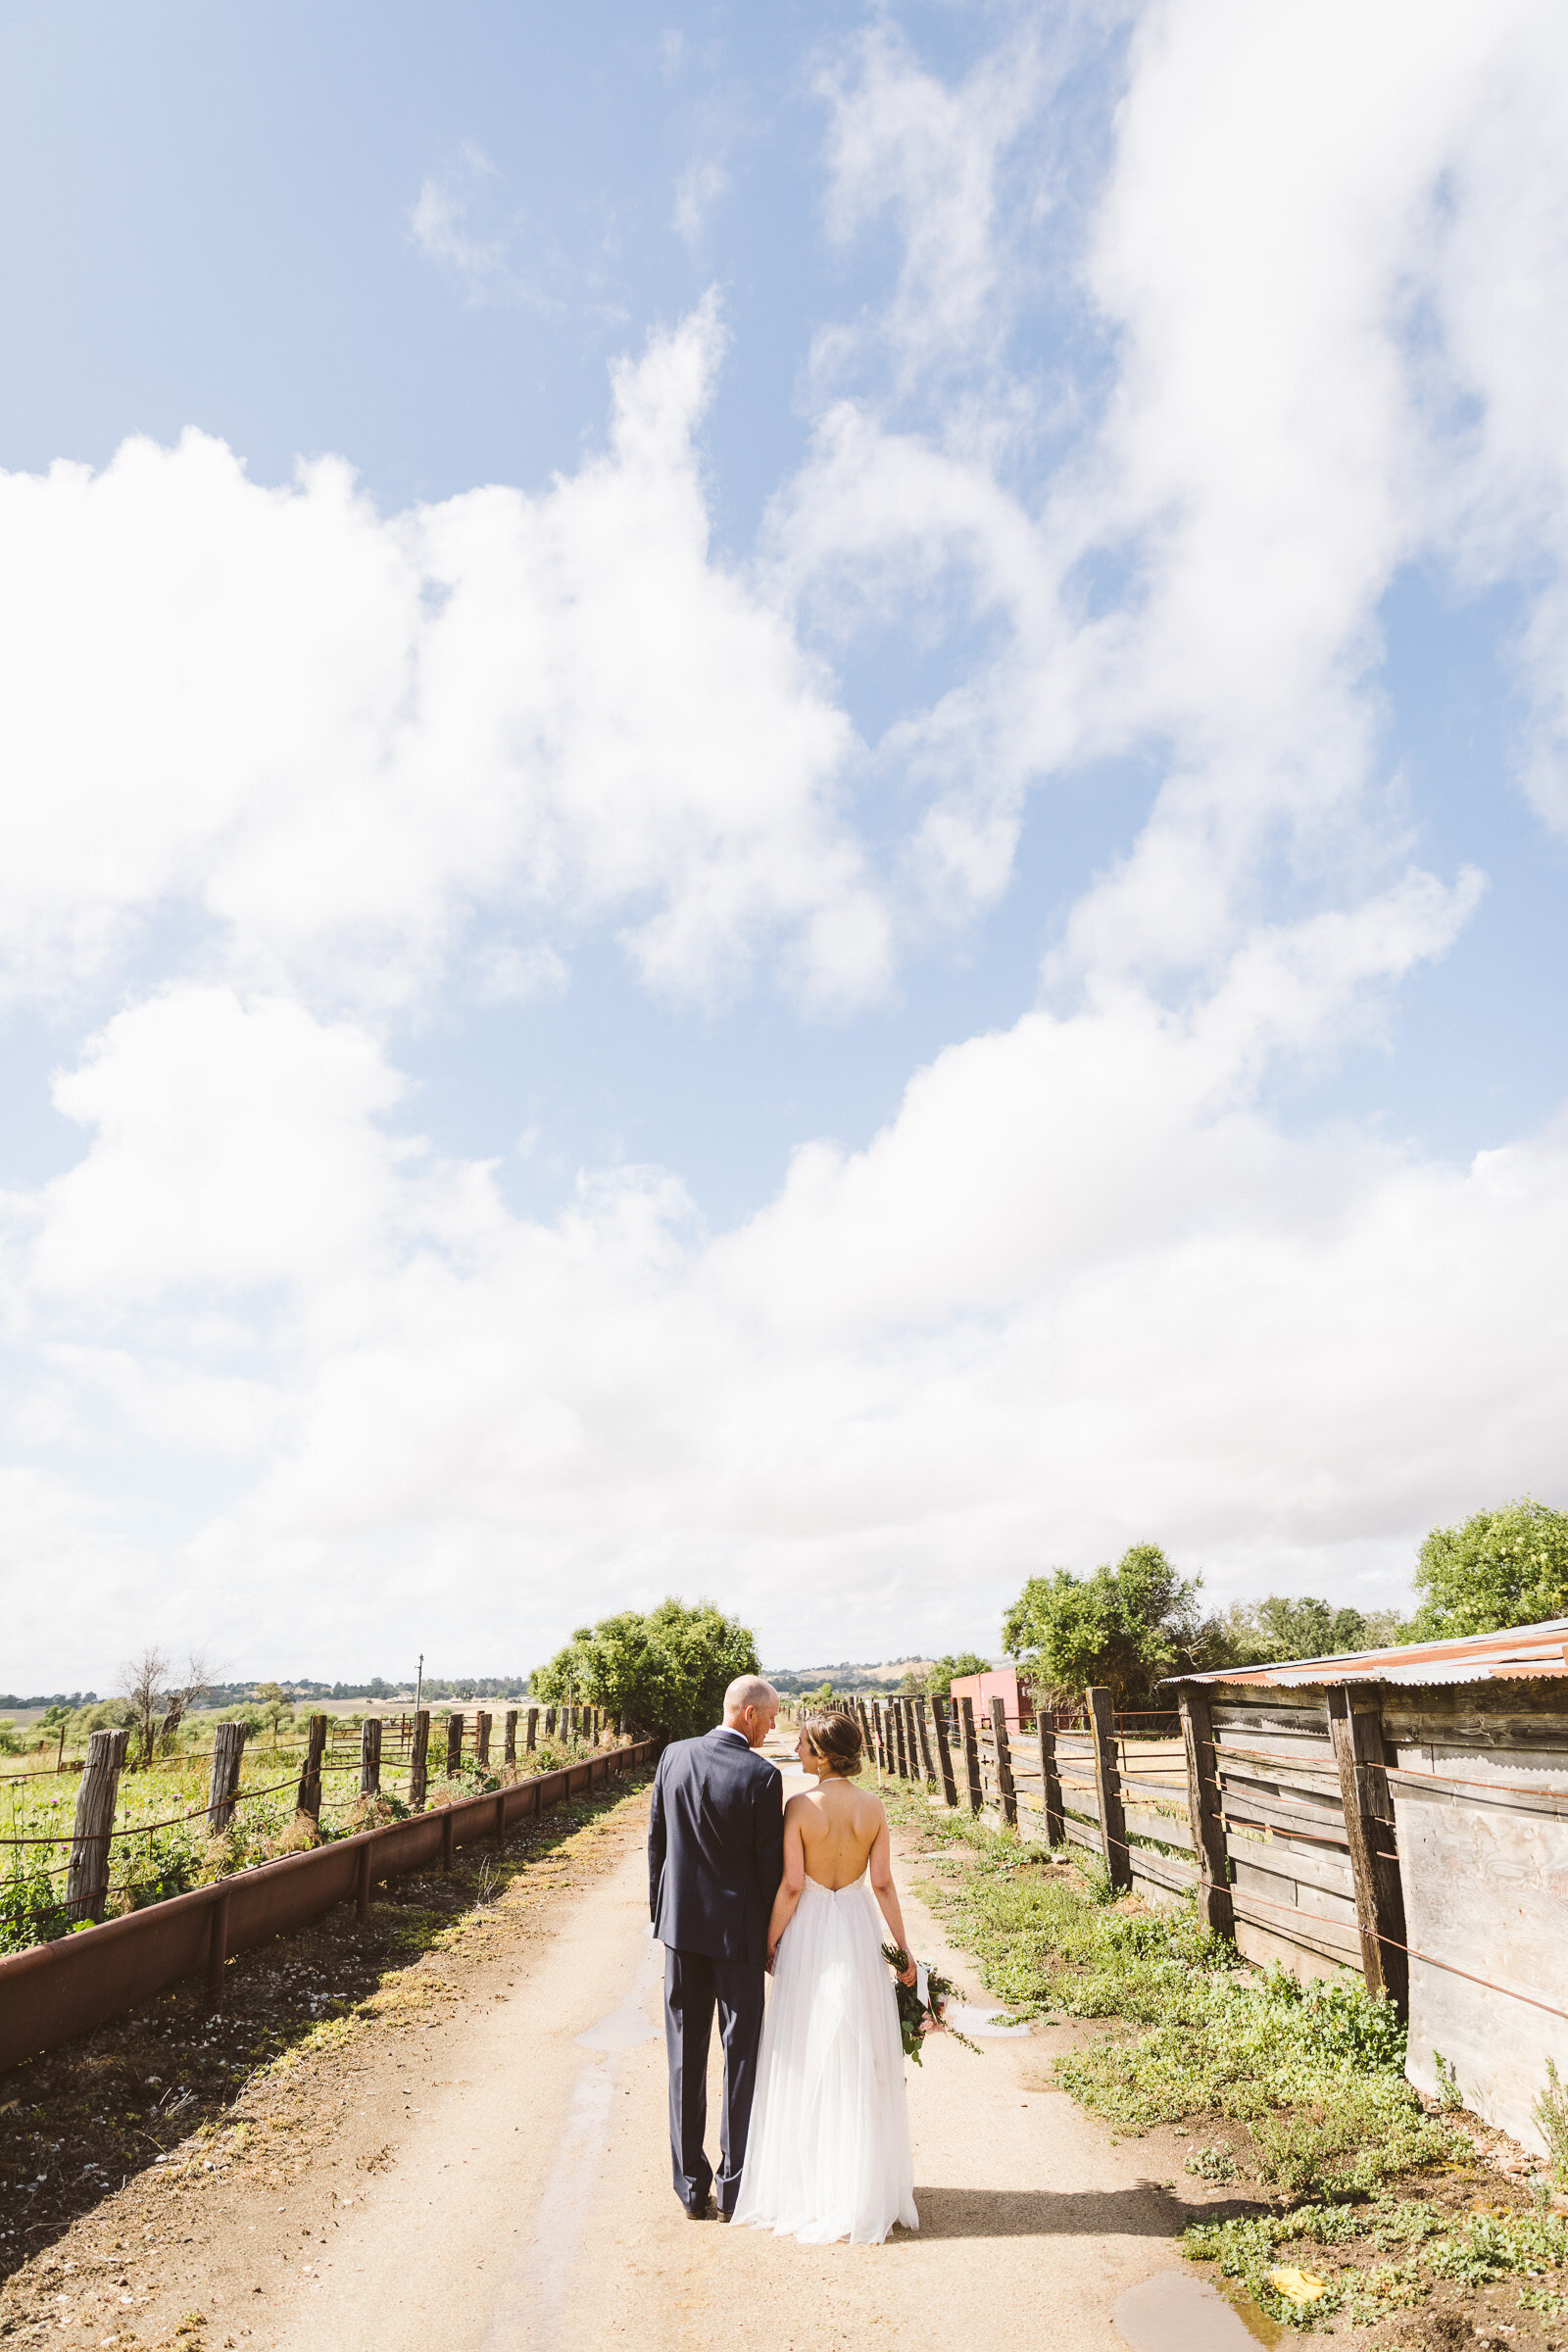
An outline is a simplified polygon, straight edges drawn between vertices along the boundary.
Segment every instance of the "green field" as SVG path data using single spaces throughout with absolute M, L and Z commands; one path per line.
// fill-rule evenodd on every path
M 409 1758 L 396 1714 L 384 1714 L 379 1797 L 360 1795 L 360 1721 L 357 1714 L 330 1715 L 318 1830 L 295 1808 L 305 1745 L 301 1719 L 249 1737 L 243 1754 L 237 1810 L 226 1834 L 211 1835 L 206 1814 L 215 1715 L 188 1717 L 177 1752 L 122 1775 L 117 1805 L 107 1916 L 116 1916 L 301 1847 L 398 1818 L 408 1809 Z M 0 1758 L 0 1952 L 21 1950 L 67 1931 L 62 1905 L 79 1783 L 80 1742 L 74 1751 L 68 1738 L 65 1770 L 56 1770 L 56 1752 Z M 427 1805 L 501 1787 L 502 1719 L 495 1713 L 488 1770 L 474 1760 L 470 1708 L 462 1766 L 454 1779 L 447 1779 L 445 1715 L 433 1715 L 429 1739 Z M 519 1755 L 519 1771 L 547 1772 L 590 1751 L 582 1741 L 541 1738 L 533 1755 Z

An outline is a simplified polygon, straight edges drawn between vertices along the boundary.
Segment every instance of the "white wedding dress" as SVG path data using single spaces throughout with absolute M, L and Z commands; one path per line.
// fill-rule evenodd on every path
M 830 1890 L 807 1877 L 796 1913 L 781 1939 L 763 2026 L 742 2182 L 733 2222 L 766 2228 L 808 2243 L 881 2243 L 895 2224 L 917 2230 L 902 2045 L 892 1973 L 880 1950 L 885 1931 L 865 1875 L 840 1890 Z

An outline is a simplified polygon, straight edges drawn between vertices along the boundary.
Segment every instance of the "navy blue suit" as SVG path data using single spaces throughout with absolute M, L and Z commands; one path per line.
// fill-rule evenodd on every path
M 687 2211 L 701 2213 L 714 2177 L 703 2145 L 707 2117 L 707 2068 L 715 2004 L 725 2059 L 718 2204 L 731 2212 L 739 2194 L 763 2012 L 767 1926 L 782 1873 L 783 1804 L 781 1775 L 737 1734 L 722 1729 L 664 1748 L 654 1786 L 649 1835 L 650 1901 L 655 1936 L 665 1945 L 665 2010 L 673 2180 Z

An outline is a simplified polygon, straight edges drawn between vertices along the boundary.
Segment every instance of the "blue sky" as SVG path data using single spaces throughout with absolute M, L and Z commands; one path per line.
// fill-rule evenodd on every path
M 1371 43 L 1348 6 L 1296 22 L 1172 0 L 1145 8 L 499 9 L 11 10 L 0 26 L 0 287 L 15 358 L 0 386 L 0 690 L 7 695 L 3 1444 L 21 1681 L 104 1683 L 134 1640 L 230 1641 L 236 1671 L 394 1671 L 403 1649 L 526 1664 L 595 1610 L 701 1588 L 749 1615 L 775 1660 L 988 1642 L 1024 1575 L 1157 1539 L 1220 1599 L 1272 1588 L 1396 1601 L 1427 1526 L 1556 1477 L 1563 1329 L 1565 368 L 1568 187 L 1553 127 L 1568 47 L 1554 11 L 1391 8 Z M 39 1595 L 65 1579 L 92 1604 L 68 1637 Z

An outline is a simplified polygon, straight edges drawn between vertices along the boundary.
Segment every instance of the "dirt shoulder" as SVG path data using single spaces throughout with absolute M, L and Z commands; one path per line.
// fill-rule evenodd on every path
M 364 1928 L 347 1907 L 230 1963 L 221 2009 L 210 2012 L 198 1986 L 185 1986 L 75 2042 L 0 2077 L 0 2341 L 69 2327 L 96 2344 L 195 2346 L 212 2340 L 204 2313 L 213 2276 L 239 2251 L 303 2271 L 371 2181 L 395 2165 L 415 2109 L 448 2067 L 454 2022 L 485 2014 L 527 1984 L 579 1892 L 642 1843 L 646 1776 L 629 1789 L 570 1803 L 517 1827 L 505 1855 L 461 1855 L 452 1876 L 408 1877 L 379 1891 Z

